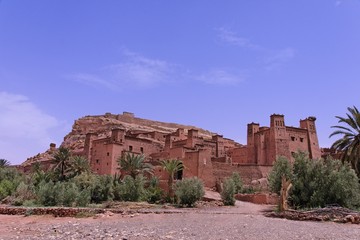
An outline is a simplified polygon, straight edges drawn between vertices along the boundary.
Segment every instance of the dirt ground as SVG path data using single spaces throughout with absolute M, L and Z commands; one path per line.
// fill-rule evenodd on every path
M 360 239 L 360 226 L 353 224 L 342 224 L 330 222 L 316 222 L 294 221 L 282 219 L 264 217 L 263 212 L 270 207 L 237 201 L 236 207 L 208 207 L 197 209 L 181 209 L 171 210 L 167 213 L 131 214 L 106 214 L 85 218 L 57 218 L 50 216 L 18 216 L 0 215 L 0 239 L 124 239 L 224 239 L 300 239 Z

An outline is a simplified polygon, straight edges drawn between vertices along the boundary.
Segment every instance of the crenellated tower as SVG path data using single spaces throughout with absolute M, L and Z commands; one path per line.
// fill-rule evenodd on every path
M 278 156 L 283 156 L 288 158 L 289 160 L 291 157 L 291 153 L 289 149 L 289 137 L 286 128 L 284 117 L 284 115 L 276 114 L 274 114 L 270 116 L 270 130 L 269 155 L 267 161 L 266 159 L 266 164 L 271 165 L 272 165 Z
M 255 135 L 259 130 L 259 123 L 255 123 L 253 122 L 247 125 L 247 150 L 248 148 L 247 157 L 247 162 L 256 164 L 258 163 L 258 159 L 257 154 L 255 140 Z
M 309 157 L 313 159 L 316 159 L 321 157 L 321 152 L 319 146 L 316 128 L 315 121 L 316 121 L 316 117 L 311 116 L 303 120 L 300 120 L 300 128 L 307 129 L 308 131 L 308 143 L 309 153 Z

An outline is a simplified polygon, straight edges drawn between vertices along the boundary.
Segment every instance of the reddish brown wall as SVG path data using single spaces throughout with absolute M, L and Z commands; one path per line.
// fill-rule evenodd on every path
M 213 173 L 213 169 L 212 165 L 210 152 L 207 150 L 198 150 L 200 151 L 189 152 L 185 153 L 185 157 L 183 160 L 184 166 L 185 164 L 184 174 L 184 178 L 195 177 L 202 179 L 206 187 L 214 187 L 215 185 L 215 179 Z
M 255 166 L 257 165 L 247 166 L 239 164 L 229 164 L 214 162 L 212 162 L 213 167 L 214 171 L 214 175 L 215 179 L 222 181 L 224 178 L 228 177 L 234 172 L 238 172 L 240 176 L 246 184 L 250 184 L 252 180 L 261 179 L 259 178 L 267 177 L 268 173 L 270 172 L 272 167 L 268 166 Z

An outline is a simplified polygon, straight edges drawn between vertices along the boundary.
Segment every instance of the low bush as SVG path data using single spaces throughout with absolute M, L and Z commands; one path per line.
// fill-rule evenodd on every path
M 286 180 L 292 179 L 293 176 L 292 171 L 292 167 L 288 159 L 282 156 L 281 156 L 276 159 L 276 160 L 270 173 L 268 177 L 269 186 L 270 190 L 271 191 L 275 193 L 280 194 L 281 186 L 281 182 L 282 176 L 285 176 Z
M 5 168 L 0 168 L 0 200 L 1 200 L 11 195 L 16 191 L 17 187 L 20 183 L 22 180 L 22 176 L 16 169 L 12 168 L 4 167 Z
M 235 192 L 235 184 L 232 178 L 226 178 L 224 181 L 223 185 L 223 189 L 221 193 L 221 197 L 224 204 L 224 205 L 228 206 L 229 205 L 235 205 L 235 196 L 234 198 Z
M 126 176 L 125 176 L 122 182 L 123 183 L 118 184 L 115 189 L 115 200 L 128 201 L 134 201 L 134 202 L 138 201 L 144 197 L 145 191 L 144 189 L 145 179 L 142 175 L 137 175 L 134 180 L 134 178 L 128 175 Z
M 350 208 L 356 208 L 360 206 L 360 189 L 358 177 L 355 172 L 348 163 L 342 163 L 341 161 L 332 159 L 322 160 L 313 160 L 305 157 L 301 157 L 296 159 L 294 166 L 294 175 L 293 186 L 290 190 L 290 203 L 296 208 L 304 208 L 323 207 L 329 204 L 335 204 Z
M 112 200 L 114 197 L 113 180 L 111 176 L 109 175 L 92 175 L 94 176 L 92 180 L 93 181 L 89 183 L 91 191 L 91 202 L 94 203 L 100 203 L 105 201 Z
M 175 195 L 178 199 L 180 205 L 185 205 L 189 207 L 190 207 L 194 206 L 195 202 L 199 200 L 203 197 L 205 193 L 204 188 L 202 181 L 195 177 L 191 178 L 186 178 L 182 180 L 177 182 L 175 186 Z
M 336 160 L 330 158 L 325 160 L 321 159 L 310 159 L 307 154 L 300 152 L 294 155 L 295 161 L 292 171 L 289 173 L 290 166 L 285 163 L 286 159 L 284 158 L 276 162 L 269 177 L 270 189 L 274 192 L 279 193 L 279 185 L 281 188 L 281 176 L 291 176 L 292 187 L 289 193 L 289 203 L 295 208 L 306 208 L 323 207 L 329 204 L 336 204 L 344 207 L 353 208 L 358 208 L 360 205 L 360 189 L 359 180 L 356 174 L 349 164 Z
M 163 190 L 159 187 L 159 180 L 157 177 L 153 176 L 150 180 L 149 182 L 149 186 L 146 189 L 145 193 L 146 197 L 146 201 L 150 203 L 156 203 L 160 202 L 164 194 Z
M 38 188 L 36 193 L 39 204 L 45 206 L 55 206 L 56 204 L 56 198 L 54 190 L 54 183 L 50 181 L 51 182 L 45 182 L 44 180 L 39 183 Z
M 240 193 L 242 192 L 243 188 L 243 182 L 239 174 L 240 173 L 234 172 L 233 172 L 231 176 L 232 181 L 233 180 L 235 188 L 235 194 Z

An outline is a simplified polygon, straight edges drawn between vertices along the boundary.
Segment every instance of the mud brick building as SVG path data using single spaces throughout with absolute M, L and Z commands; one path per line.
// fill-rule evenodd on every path
M 247 145 L 239 148 L 230 149 L 229 154 L 233 163 L 237 163 L 245 165 L 272 165 L 278 156 L 284 156 L 291 160 L 293 160 L 294 153 L 300 150 L 309 153 L 310 158 L 316 159 L 321 157 L 321 153 L 318 141 L 315 123 L 316 119 L 315 117 L 309 117 L 303 120 L 300 120 L 300 128 L 286 126 L 284 116 L 282 115 L 274 114 L 270 116 L 270 127 L 260 127 L 258 123 L 250 123 L 247 127 Z
M 155 174 L 164 180 L 168 178 L 160 166 L 160 160 L 167 159 L 181 159 L 186 167 L 177 177 L 191 177 L 195 176 L 201 178 L 208 187 L 214 187 L 217 180 L 228 176 L 233 172 L 238 172 L 247 181 L 264 177 L 268 174 L 277 156 L 284 156 L 292 161 L 294 153 L 300 150 L 308 152 L 311 158 L 320 158 L 321 156 L 315 125 L 316 117 L 311 117 L 301 120 L 298 128 L 285 125 L 284 115 L 274 114 L 270 116 L 270 127 L 261 127 L 256 123 L 249 123 L 247 129 L 247 145 L 244 146 L 234 141 L 215 134 L 210 137 L 200 136 L 198 129 L 189 129 L 179 128 L 175 131 L 170 133 L 159 131 L 128 130 L 117 127 L 112 128 L 110 136 L 103 137 L 91 132 L 86 133 L 83 154 L 90 162 L 92 170 L 99 174 L 114 174 L 119 172 L 117 159 L 127 153 L 142 154 L 155 166 Z M 133 115 L 126 113 L 126 117 L 132 122 L 136 121 Z

